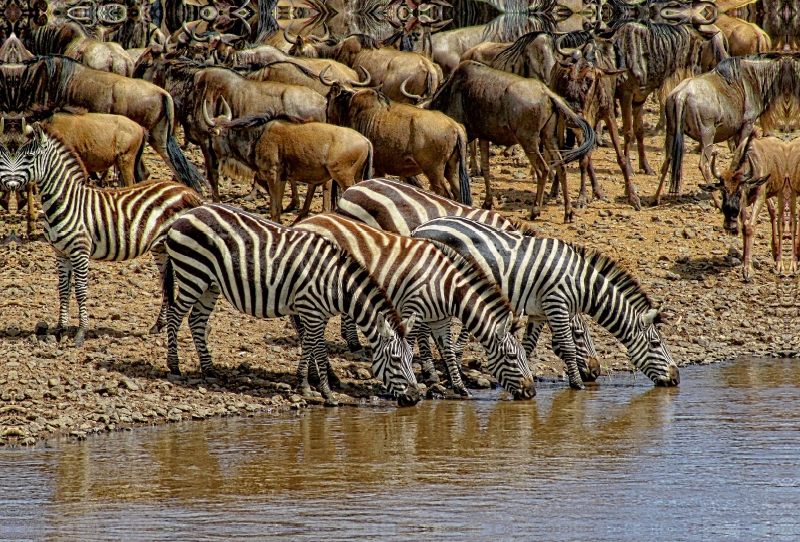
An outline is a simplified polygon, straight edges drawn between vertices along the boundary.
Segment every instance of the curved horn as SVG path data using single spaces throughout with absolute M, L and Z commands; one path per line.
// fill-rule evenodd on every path
M 711 165 L 711 171 L 714 176 L 718 181 L 722 182 L 722 179 L 716 167 L 716 159 L 717 153 L 716 151 L 712 153 Z
M 354 87 L 366 87 L 370 85 L 372 80 L 371 74 L 361 65 L 357 67 L 365 74 L 366 80 L 361 82 L 357 81 L 349 81 L 349 84 Z
M 561 44 L 567 36 L 565 33 L 564 35 L 560 36 L 554 41 L 554 45 L 557 52 L 562 55 L 568 57 L 570 56 L 579 49 L 562 49 Z
M 401 84 L 399 89 L 402 95 L 412 100 L 417 101 L 422 99 L 421 95 L 412 94 L 406 91 L 406 85 L 409 80 L 414 77 L 415 74 L 412 75 L 405 79 Z
M 199 42 L 205 42 L 209 41 L 210 37 L 208 36 L 202 37 L 197 35 L 196 30 L 196 26 L 190 30 L 188 26 L 185 21 L 182 24 L 183 32 L 190 36 L 192 40 Z
M 319 79 L 321 83 L 327 86 L 331 86 L 336 83 L 333 80 L 329 81 L 325 79 L 325 73 L 331 68 L 331 64 L 327 64 L 319 74 Z
M 748 167 L 749 171 L 744 177 L 744 182 L 751 180 L 755 173 L 756 168 L 753 160 L 752 154 L 748 153 L 747 156 Z
M 203 118 L 206 123 L 207 124 L 212 127 L 216 127 L 216 124 L 209 114 L 207 107 L 207 102 L 205 99 L 203 102 L 202 110 Z
M 327 25 L 323 24 L 324 32 L 323 36 L 314 36 L 315 39 L 321 42 L 327 40 L 330 36 L 329 29 L 328 31 Z
M 221 98 L 222 101 L 223 111 L 222 115 L 229 123 L 232 119 L 232 112 L 230 107 L 228 103 L 225 99 L 224 97 Z
M 283 33 L 284 39 L 289 43 L 297 43 L 296 41 L 292 39 L 289 32 L 291 24 L 290 22 L 290 24 L 285 27 L 284 26 Z

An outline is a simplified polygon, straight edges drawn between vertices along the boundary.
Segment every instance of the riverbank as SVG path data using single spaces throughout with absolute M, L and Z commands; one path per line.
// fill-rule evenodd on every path
M 238 313 L 222 299 L 212 317 L 209 345 L 220 378 L 203 380 L 186 323 L 179 334 L 181 364 L 185 378 L 167 376 L 165 338 L 148 334 L 160 304 L 158 273 L 149 257 L 125 263 L 90 263 L 90 332 L 84 348 L 73 347 L 71 335 L 59 339 L 50 332 L 58 317 L 55 258 L 39 231 L 31 243 L 0 246 L 0 444 L 26 444 L 59 437 L 82 439 L 94 433 L 215 416 L 246 416 L 258 412 L 300 409 L 317 399 L 298 396 L 294 374 L 300 350 L 288 319 L 260 321 Z M 492 160 L 498 211 L 534 226 L 541 234 L 579 243 L 612 255 L 631 269 L 654 299 L 665 304 L 668 321 L 662 332 L 678 365 L 714 363 L 739 356 L 796 356 L 800 350 L 798 278 L 775 276 L 769 246 L 770 228 L 765 211 L 757 230 L 754 249 L 755 274 L 751 283 L 741 281 L 741 239 L 722 232 L 722 215 L 714 209 L 707 195 L 698 191 L 697 153 L 686 153 L 684 190 L 691 193 L 678 199 L 665 198 L 657 209 L 648 206 L 659 177 L 639 174 L 634 181 L 645 206 L 639 213 L 627 205 L 612 148 L 602 147 L 595 152 L 595 167 L 609 201 L 593 201 L 587 209 L 577 210 L 574 224 L 563 224 L 563 206 L 550 202 L 535 223 L 526 222 L 536 189 L 527 177 L 527 163 L 496 150 Z M 369 363 L 359 355 L 351 355 L 338 335 L 338 322 L 332 322 L 326 336 L 334 369 L 344 382 L 342 404 L 374 401 L 383 394 L 379 383 L 369 378 Z M 592 322 L 593 335 L 606 377 L 631 369 L 622 346 Z M 536 377 L 562 380 L 565 365 L 550 351 L 550 337 L 546 330 L 530 363 Z M 246 200 L 251 187 L 239 182 L 223 186 L 224 201 L 251 211 L 266 213 L 267 199 Z M 491 384 L 481 370 L 485 357 L 479 345 L 471 343 L 465 354 L 469 381 L 476 387 Z M 663 159 L 663 135 L 648 137 L 647 153 L 657 170 Z M 25 230 L 21 216 L 0 215 L 0 236 Z M 147 162 L 155 178 L 167 178 L 166 170 L 148 149 Z M 568 168 L 573 199 L 577 196 L 579 177 L 577 167 Z M 483 201 L 483 181 L 477 176 L 472 185 L 475 202 Z M 296 214 L 287 213 L 283 223 L 290 224 Z M 77 325 L 74 299 L 71 324 Z M 319 196 L 313 208 L 322 208 Z M 196 148 L 191 157 L 200 162 Z

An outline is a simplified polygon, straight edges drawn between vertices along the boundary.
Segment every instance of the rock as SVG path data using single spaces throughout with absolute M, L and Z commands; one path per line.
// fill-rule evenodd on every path
M 491 381 L 488 379 L 484 377 L 479 377 L 474 381 L 475 387 L 483 389 L 487 389 L 491 387 Z
M 141 388 L 136 384 L 130 379 L 126 377 L 123 377 L 120 382 L 124 388 L 130 391 L 137 391 Z
M 365 368 L 361 367 L 359 367 L 356 371 L 356 375 L 358 379 L 363 380 L 367 380 L 373 377 L 372 376 L 370 372 L 370 371 Z
M 35 327 L 34 332 L 36 336 L 42 336 L 47 335 L 49 330 L 49 326 L 47 322 L 41 321 L 36 323 Z
M 75 430 L 70 432 L 70 436 L 76 437 L 79 440 L 85 440 L 87 435 L 86 431 Z
M 689 228 L 685 228 L 683 231 L 683 237 L 686 239 L 694 239 L 697 237 L 697 233 L 693 230 Z
M 668 271 L 665 276 L 668 280 L 680 280 L 681 276 L 677 273 L 671 272 Z

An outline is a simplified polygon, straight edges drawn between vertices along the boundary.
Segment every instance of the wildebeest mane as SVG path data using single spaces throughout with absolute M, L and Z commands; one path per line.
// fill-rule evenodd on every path
M 258 114 L 244 116 L 230 121 L 218 121 L 218 124 L 232 130 L 236 130 L 261 127 L 272 121 L 281 120 L 296 124 L 304 124 L 311 121 L 283 113 L 270 111 Z
M 260 72 L 277 64 L 288 64 L 295 67 L 299 71 L 308 77 L 315 79 L 318 79 L 319 75 L 313 72 L 307 68 L 298 64 L 290 59 L 285 60 L 277 60 L 263 65 L 259 65 L 259 69 L 251 74 L 254 76 Z M 259 80 L 257 76 L 255 80 Z
M 378 49 L 380 45 L 376 38 L 365 34 L 356 33 L 348 36 L 341 41 L 351 38 L 355 38 L 361 47 L 365 49 Z
M 24 109 L 28 109 L 37 104 L 51 104 L 56 107 L 64 104 L 71 80 L 75 73 L 76 68 L 80 63 L 70 58 L 59 55 L 48 55 L 46 56 L 39 56 L 24 62 L 25 68 L 20 87 L 20 95 L 24 101 Z
M 61 54 L 65 52 L 69 44 L 73 42 L 77 38 L 83 38 L 87 37 L 78 25 L 69 24 L 58 26 L 48 26 L 38 28 L 32 31 L 25 37 L 24 42 L 27 49 L 37 55 L 57 54 Z
M 541 35 L 547 35 L 555 39 L 564 36 L 562 43 L 562 47 L 572 48 L 581 47 L 593 38 L 593 33 L 586 31 L 576 31 L 563 34 L 547 31 L 534 31 L 526 34 L 517 39 L 514 43 L 497 55 L 497 60 L 501 62 L 514 62 L 525 58 L 526 50 L 531 43 Z

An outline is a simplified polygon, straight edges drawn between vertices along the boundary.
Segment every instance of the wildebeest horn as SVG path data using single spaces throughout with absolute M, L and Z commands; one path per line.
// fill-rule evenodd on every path
M 190 36 L 192 40 L 199 42 L 205 42 L 209 41 L 210 37 L 209 36 L 201 37 L 196 34 L 196 27 L 190 30 L 185 21 L 182 24 L 182 28 L 185 33 Z
M 372 78 L 370 73 L 361 65 L 357 67 L 365 74 L 366 80 L 361 82 L 357 81 L 349 81 L 349 85 L 356 87 L 366 87 L 370 85 Z
M 748 181 L 753 177 L 755 173 L 755 169 L 756 169 L 754 164 L 752 154 L 748 153 L 747 152 L 748 171 L 747 175 L 744 176 L 744 182 Z
M 292 39 L 289 33 L 291 22 L 290 24 L 285 27 L 284 26 L 283 33 L 284 39 L 289 43 L 297 43 L 296 41 Z
M 323 36 L 314 36 L 315 39 L 321 42 L 327 40 L 330 36 L 329 30 L 325 24 L 323 24 L 324 32 Z
M 560 54 L 567 57 L 571 56 L 575 52 L 579 49 L 562 49 L 561 44 L 568 35 L 565 34 L 555 39 L 554 43 L 555 49 Z
M 409 80 L 415 76 L 411 75 L 402 82 L 399 89 L 402 95 L 412 100 L 421 100 L 423 96 L 409 93 L 406 89 L 406 85 Z
M 215 128 L 216 124 L 209 114 L 207 107 L 208 102 L 204 100 L 202 109 L 203 117 L 204 121 L 210 126 Z
M 717 153 L 716 151 L 712 153 L 711 166 L 711 171 L 714 176 L 718 181 L 722 182 L 722 179 L 716 167 L 716 159 Z
M 330 81 L 329 81 L 325 79 L 325 73 L 331 68 L 331 64 L 327 64 L 322 70 L 319 74 L 319 79 L 321 83 L 327 86 L 331 86 L 336 82 L 332 80 Z
M 222 100 L 223 112 L 222 116 L 228 121 L 230 122 L 232 119 L 232 111 L 228 103 L 223 96 L 221 99 Z

